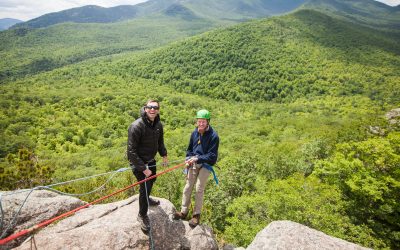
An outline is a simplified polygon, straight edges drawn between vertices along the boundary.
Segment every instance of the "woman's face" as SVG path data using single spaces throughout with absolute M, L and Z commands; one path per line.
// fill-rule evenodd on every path
M 200 132 L 204 132 L 206 129 L 208 125 L 208 123 L 207 119 L 203 119 L 199 118 L 198 120 L 197 118 L 197 123 L 198 131 Z

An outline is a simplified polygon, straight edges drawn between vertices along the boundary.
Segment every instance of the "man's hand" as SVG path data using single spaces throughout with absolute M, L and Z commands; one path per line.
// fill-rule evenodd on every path
M 143 174 L 147 177 L 151 176 L 152 172 L 150 169 L 147 169 L 143 171 Z
M 164 167 L 168 166 L 168 158 L 169 157 L 165 156 L 163 158 L 162 166 Z

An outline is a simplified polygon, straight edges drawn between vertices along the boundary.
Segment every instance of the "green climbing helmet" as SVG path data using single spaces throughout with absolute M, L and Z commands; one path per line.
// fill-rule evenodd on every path
M 199 110 L 196 115 L 196 119 L 205 119 L 210 120 L 211 116 L 210 112 L 208 110 L 202 109 L 203 110 Z

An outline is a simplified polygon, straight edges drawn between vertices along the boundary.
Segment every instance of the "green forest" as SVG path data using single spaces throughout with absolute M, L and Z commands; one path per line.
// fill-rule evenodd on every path
M 7 30 L 0 33 L 0 56 L 6 60 L 0 61 L 0 83 L 31 75 L 94 58 L 127 53 L 138 53 L 161 46 L 194 34 L 200 33 L 212 28 L 220 23 L 214 23 L 203 19 L 187 21 L 178 18 L 159 15 L 154 15 L 149 17 L 121 22 L 101 24 L 85 23 L 86 24 L 67 23 L 55 25 L 45 29 L 20 28 Z
M 50 62 L 47 70 L 31 67 L 34 61 L 51 54 L 52 47 L 45 48 L 42 55 L 40 47 L 30 47 L 30 51 L 20 51 L 17 42 L 25 43 L 32 40 L 16 40 L 0 51 L 11 58 L 7 66 L 4 59 L 0 64 L 0 183 L 1 190 L 13 190 L 64 181 L 127 167 L 126 147 L 128 125 L 138 117 L 140 109 L 149 98 L 159 99 L 169 161 L 183 161 L 190 134 L 194 128 L 196 111 L 205 108 L 212 112 L 211 124 L 221 137 L 219 159 L 215 169 L 221 184 L 217 185 L 210 179 L 207 185 L 201 223 L 211 226 L 221 245 L 226 243 L 247 247 L 259 231 L 275 220 L 291 220 L 339 238 L 373 249 L 400 249 L 400 121 L 390 122 L 384 117 L 386 113 L 400 106 L 400 36 L 397 30 L 382 30 L 348 21 L 313 10 L 301 10 L 287 15 L 249 21 L 234 26 L 218 28 L 187 38 L 171 31 L 176 42 L 167 39 L 162 43 L 122 42 L 127 50 L 118 55 L 103 54 L 91 57 L 90 42 L 76 50 L 72 47 L 59 51 L 58 64 Z M 178 170 L 158 178 L 151 195 L 168 199 L 179 209 L 185 176 Z M 130 171 L 117 174 L 104 190 L 81 199 L 91 201 L 133 183 L 135 179 Z M 60 191 L 75 193 L 87 192 L 101 185 L 108 177 L 102 177 L 59 187 Z M 134 188 L 104 202 L 110 202 L 126 198 L 139 192 Z M 92 48 L 114 49 L 105 42 Z M 71 40 L 85 39 L 83 31 Z M 0 37 L 11 36 L 13 31 L 5 31 Z M 40 29 L 34 32 L 57 33 Z M 142 47 L 139 53 L 130 46 Z M 19 60 L 18 53 L 26 55 Z

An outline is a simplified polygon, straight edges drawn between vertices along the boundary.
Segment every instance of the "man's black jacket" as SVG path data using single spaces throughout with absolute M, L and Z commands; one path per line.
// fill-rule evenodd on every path
M 145 164 L 153 160 L 157 152 L 163 157 L 167 155 L 167 151 L 164 144 L 163 126 L 161 125 L 159 114 L 155 119 L 153 123 L 149 121 L 143 107 L 141 110 L 141 117 L 136 120 L 129 126 L 128 131 L 127 156 L 130 163 L 132 167 L 132 165 L 139 171 L 143 171 L 146 169 Z

